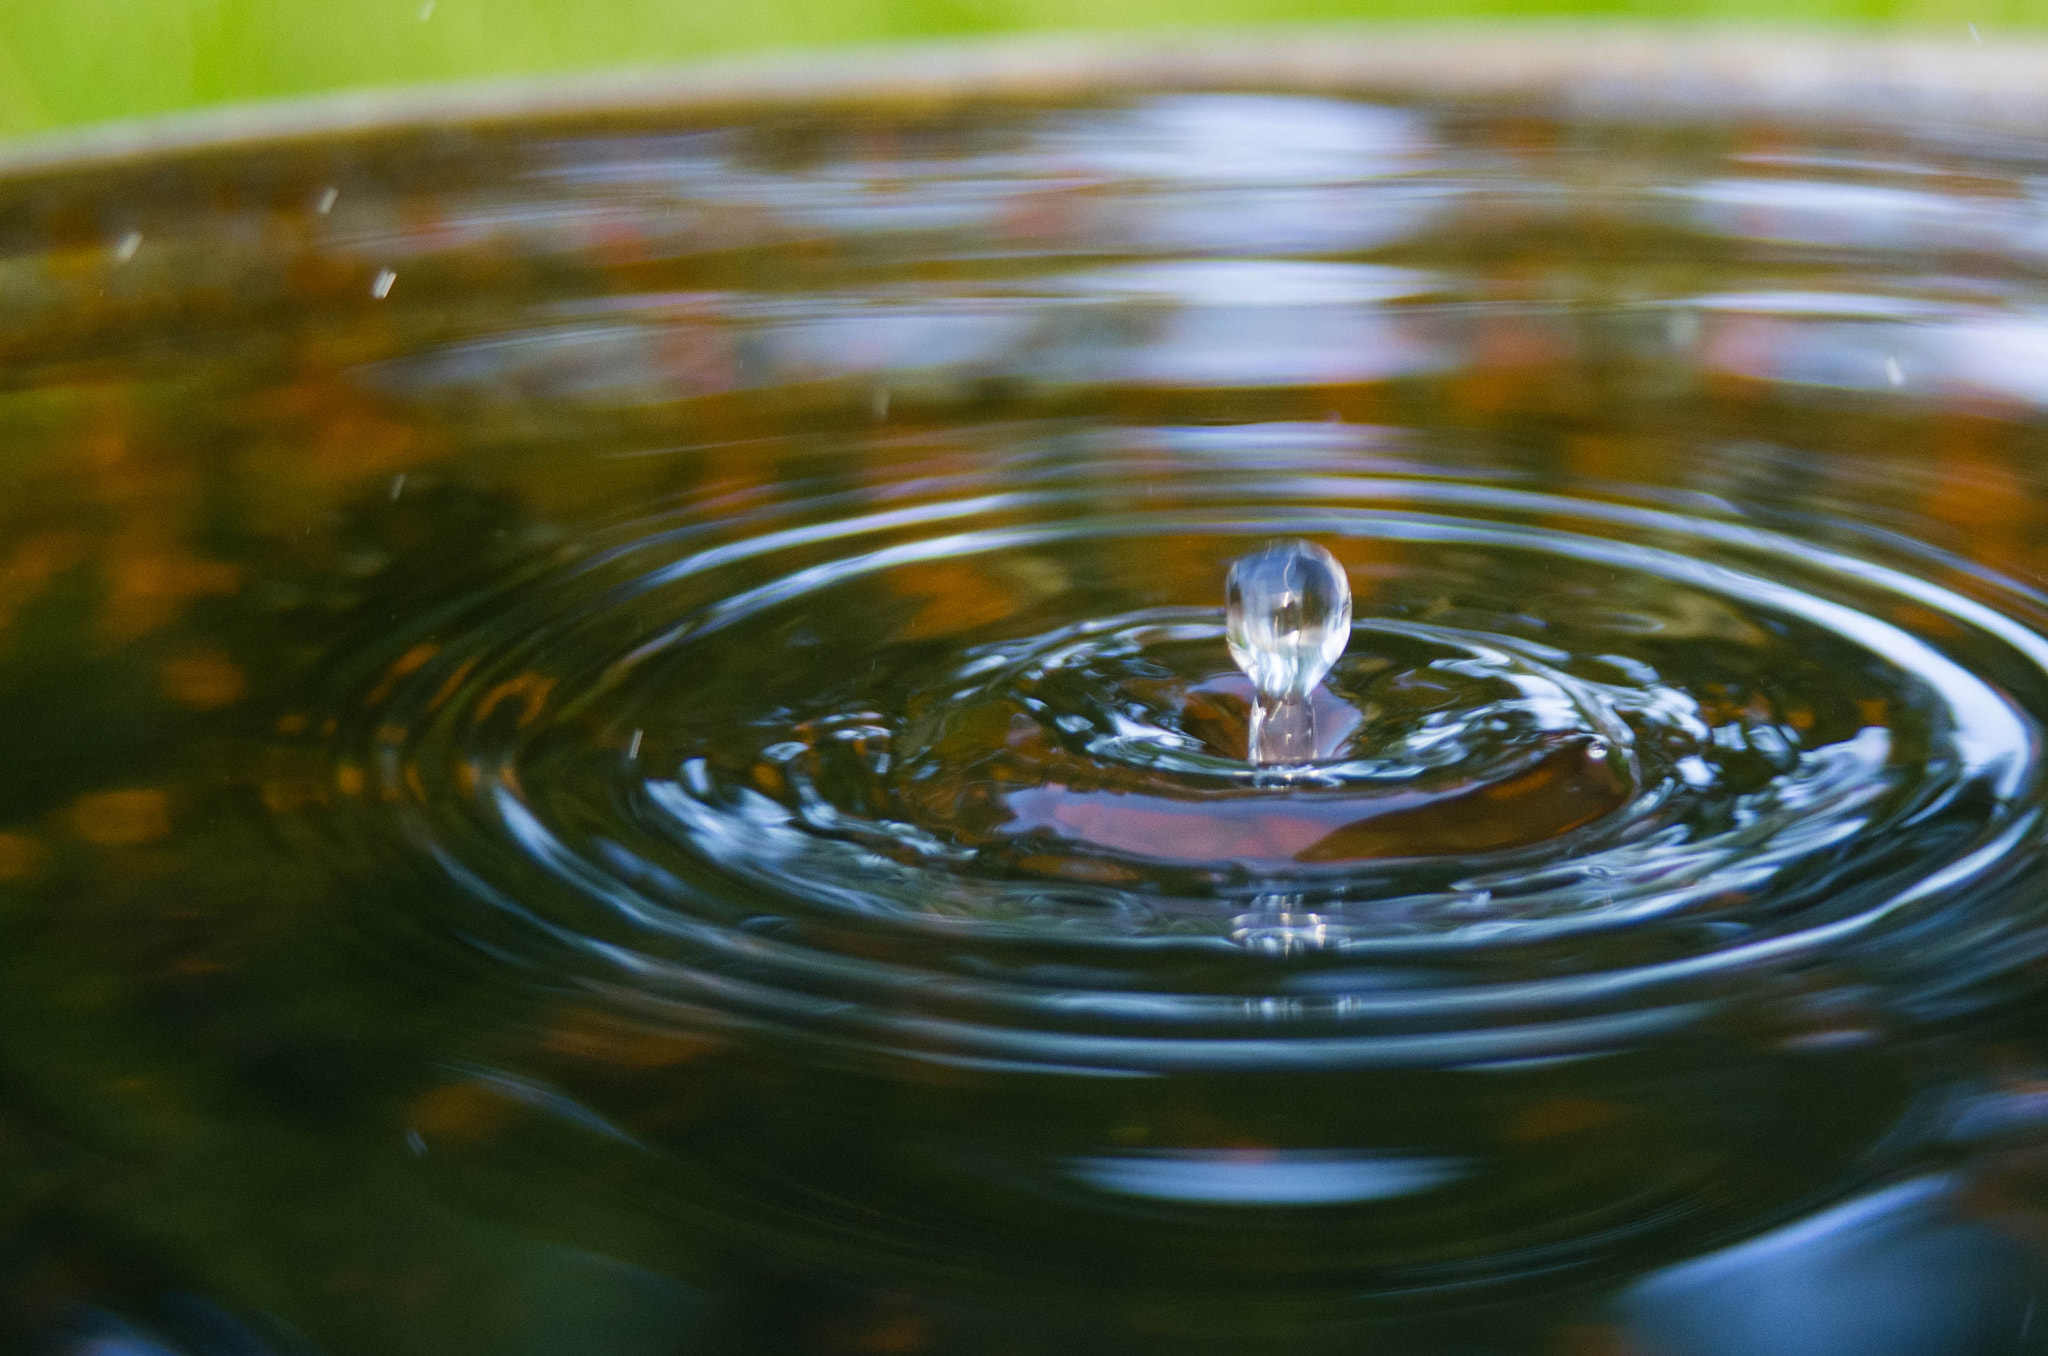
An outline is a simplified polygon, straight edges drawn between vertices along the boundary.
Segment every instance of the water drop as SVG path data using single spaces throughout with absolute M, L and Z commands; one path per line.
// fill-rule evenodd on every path
M 1250 758 L 1255 763 L 1281 765 L 1310 761 L 1317 753 L 1313 708 L 1308 697 L 1349 643 L 1352 611 L 1349 584 L 1344 569 L 1328 551 L 1312 542 L 1291 539 L 1272 542 L 1233 563 L 1226 581 L 1227 635 L 1232 658 L 1252 680 L 1259 696 L 1251 721 Z
M 371 287 L 371 294 L 374 298 L 383 299 L 388 296 L 395 282 L 397 276 L 394 270 L 386 268 L 379 271 Z

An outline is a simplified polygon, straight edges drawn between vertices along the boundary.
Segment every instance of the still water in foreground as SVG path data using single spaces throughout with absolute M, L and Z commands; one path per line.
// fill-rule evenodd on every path
M 2048 1351 L 2048 935 L 2042 740 L 2048 713 L 2048 151 L 1951 127 L 1585 116 L 1303 93 L 1162 91 L 1085 101 L 624 117 L 401 133 L 15 177 L 0 201 L 0 1349 L 103 1356 L 1218 1352 L 1624 1356 L 1937 1356 Z M 1246 758 L 1255 690 L 1232 661 L 1222 602 L 1227 567 L 1276 537 L 1315 542 L 1349 577 L 1352 631 L 1316 697 L 1314 759 L 1281 775 Z

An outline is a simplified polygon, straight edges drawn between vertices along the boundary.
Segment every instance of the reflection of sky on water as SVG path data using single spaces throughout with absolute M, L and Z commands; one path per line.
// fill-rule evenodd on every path
M 1336 98 L 1192 92 L 927 136 L 864 137 L 859 127 L 807 130 L 786 147 L 725 131 L 564 139 L 526 173 L 555 197 L 453 192 L 436 215 L 401 220 L 343 196 L 332 221 L 344 247 L 399 270 L 404 287 L 441 252 L 492 248 L 710 258 L 755 244 L 834 238 L 817 277 L 786 280 L 721 269 L 720 285 L 679 304 L 611 297 L 598 314 L 561 315 L 415 359 L 385 387 L 416 396 L 493 400 L 544 396 L 627 408 L 783 383 L 867 377 L 937 393 L 996 376 L 1026 389 L 1112 382 L 1208 389 L 1368 384 L 1433 373 L 1524 373 L 1570 362 L 1583 335 L 1611 321 L 1580 303 L 1569 317 L 1544 304 L 1544 280 L 1506 254 L 1463 277 L 1400 267 L 1358 254 L 1412 251 L 1447 229 L 1521 233 L 1583 229 L 1587 201 L 1650 228 L 1691 234 L 1681 253 L 1718 241 L 1834 263 L 1835 279 L 1769 277 L 1692 297 L 1616 272 L 1616 305 L 1677 307 L 1663 359 L 1786 387 L 2039 405 L 2048 399 L 2048 319 L 1978 274 L 1967 284 L 1940 271 L 1944 256 L 2036 257 L 2048 250 L 2048 216 L 2032 178 L 1959 179 L 1906 153 L 1776 155 L 1735 147 L 1688 183 L 1655 174 L 1576 200 L 1552 173 L 1526 173 L 1511 155 L 1453 155 L 1430 113 Z M 1849 254 L 1922 260 L 1921 296 L 1860 292 Z M 1022 277 L 972 272 L 1010 257 L 1030 263 Z M 939 262 L 970 270 L 958 282 L 931 275 Z
M 1972 397 L 2028 405 L 2048 403 L 2048 315 L 1909 302 L 1887 297 L 1765 295 L 1757 297 L 1715 296 L 1700 303 L 1708 318 L 1696 358 L 1704 370 L 1787 384 L 1857 391 Z
M 1179 313 L 1121 368 L 1120 377 L 1132 383 L 1195 387 L 1326 385 L 1373 381 L 1448 365 L 1447 354 L 1407 334 L 1397 319 L 1352 309 L 1301 309 L 1277 307 L 1190 308 Z
M 1886 292 L 1858 293 L 1850 286 L 1831 292 L 1766 291 L 1706 296 L 1695 301 L 1709 316 L 1697 357 L 1705 370 L 1802 387 L 1969 398 L 2037 406 L 2048 398 L 2048 320 L 2015 287 L 2002 291 L 1993 279 L 1942 276 L 1936 261 L 1963 256 L 2038 257 L 2048 236 L 2048 214 L 2025 181 L 2006 182 L 1997 193 L 1980 184 L 1945 182 L 1925 166 L 1810 157 L 1780 164 L 1781 176 L 1715 178 L 1662 191 L 1688 204 L 1691 223 L 1719 236 L 1778 246 L 1856 253 L 1878 259 L 1925 259 L 1934 269 L 1916 281 L 1909 272 L 1885 276 Z M 1900 295 L 1918 282 L 1922 296 Z
M 1102 1191 L 1138 1197 L 1199 1203 L 1268 1206 L 1324 1206 L 1388 1199 L 1421 1193 L 1457 1180 L 1464 1170 L 1456 1160 L 1432 1157 L 1403 1157 L 1334 1151 L 1273 1151 L 1188 1150 L 1140 1155 L 1088 1157 L 1070 1161 L 1073 1176 Z
M 1424 118 L 1413 111 L 1346 100 L 1290 95 L 1193 93 L 1146 98 L 1120 111 L 1067 115 L 1054 121 L 1040 144 L 1048 160 L 1073 164 L 1101 176 L 1225 184 L 1347 181 L 1413 168 L 1431 148 L 1430 128 Z
M 1224 387 L 1315 385 L 1372 381 L 1447 365 L 1453 355 L 1394 303 L 1432 288 L 1428 273 L 1373 265 L 1307 261 L 1198 259 L 1157 261 L 1019 279 L 954 297 L 935 287 L 900 286 L 796 299 L 764 294 L 697 294 L 603 301 L 584 308 L 583 323 L 557 323 L 414 355 L 382 371 L 386 390 L 467 398 L 580 400 L 622 404 L 669 402 L 724 391 L 873 374 L 904 382 L 950 373 L 967 380 L 986 373 L 1056 384 L 1124 383 Z
M 1374 380 L 1442 365 L 1446 355 L 1414 333 L 1380 303 L 1429 290 L 1429 276 L 1414 271 L 1354 264 L 1243 260 L 1192 260 L 1140 265 L 1076 276 L 1070 282 L 1107 300 L 1124 299 L 1171 307 L 1143 345 L 1133 347 L 1115 369 L 1123 380 L 1143 384 L 1202 386 L 1315 385 Z
M 412 358 L 379 376 L 383 388 L 416 396 L 485 400 L 546 398 L 628 406 L 856 374 L 1002 376 L 1058 385 L 1085 382 L 1259 387 L 1373 381 L 1440 366 L 1449 356 L 1392 304 L 1431 287 L 1428 275 L 1381 265 L 1299 257 L 1380 247 L 1412 237 L 1458 201 L 1457 185 L 1418 180 L 1432 150 L 1429 121 L 1415 112 L 1338 99 L 1194 93 L 1088 112 L 1052 112 L 1001 137 L 862 141 L 853 134 L 770 158 L 730 133 L 595 139 L 580 157 L 573 141 L 529 174 L 571 200 L 458 194 L 427 222 L 338 205 L 334 225 L 349 246 L 406 277 L 444 251 L 501 248 L 667 256 L 813 237 L 874 241 L 870 264 L 914 267 L 934 259 L 995 260 L 1009 247 L 1039 264 L 1033 276 L 959 285 L 894 277 L 835 288 L 829 275 L 784 295 L 777 279 L 727 273 L 739 285 L 633 308 L 628 297 Z M 1070 273 L 1044 273 L 1043 263 L 1070 254 L 1087 261 Z
M 1427 293 L 1435 282 L 1429 274 L 1416 270 L 1366 264 L 1225 258 L 1157 261 L 1070 273 L 1043 280 L 1047 290 L 1112 299 L 1143 299 L 1187 305 L 1280 307 L 1298 305 L 1366 305 Z
M 1132 193 L 1097 198 L 1090 217 L 1100 238 L 1134 250 L 1234 251 L 1297 255 L 1362 250 L 1390 246 L 1424 229 L 1456 203 L 1457 189 L 1400 180 L 1348 186 L 1285 186 Z
M 1049 114 L 1030 137 L 997 144 L 947 144 L 921 155 L 916 146 L 878 145 L 867 155 L 765 171 L 747 162 L 743 147 L 727 133 L 644 139 L 540 170 L 552 182 L 700 205 L 747 206 L 767 212 L 780 228 L 851 235 L 974 230 L 999 240 L 1021 205 L 1043 195 L 1090 191 L 1075 220 L 1094 248 L 1124 240 L 1136 248 L 1253 249 L 1287 252 L 1368 247 L 1419 227 L 1439 192 L 1374 182 L 1424 166 L 1431 147 L 1427 122 L 1414 112 L 1343 100 L 1227 94 L 1165 96 L 1088 114 Z
M 2023 203 L 2009 198 L 1974 197 L 1921 189 L 1796 178 L 1733 178 L 1708 181 L 1669 191 L 1691 204 L 1696 221 L 1718 234 L 1751 239 L 1868 250 L 1946 251 L 2008 249 L 2029 215 Z
M 1633 1351 L 1646 1356 L 2037 1356 L 2048 1351 L 2048 1236 L 2042 1132 L 2048 1125 L 2048 1084 L 2022 1078 L 1963 1099 L 1949 1114 L 1946 1139 L 1956 1147 L 1982 1150 L 1968 1171 L 1938 1172 L 1889 1184 L 1728 1248 L 1653 1273 L 1627 1287 L 1613 1309 Z
M 1643 1352 L 1660 1356 L 1996 1356 L 2048 1350 L 2048 1279 L 2037 1247 L 1962 1214 L 1963 1182 L 1936 1175 L 1895 1185 L 1725 1251 L 1654 1274 L 1630 1289 L 1619 1306 L 1625 1329 Z

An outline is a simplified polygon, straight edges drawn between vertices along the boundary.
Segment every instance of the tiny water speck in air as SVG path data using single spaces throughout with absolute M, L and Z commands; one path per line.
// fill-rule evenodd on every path
M 138 231 L 131 231 L 122 237 L 115 250 L 115 257 L 118 263 L 126 263 L 133 259 L 139 249 L 143 239 L 142 234 Z
M 338 188 L 330 186 L 324 190 L 317 203 L 317 212 L 321 215 L 329 215 L 338 201 L 339 193 Z
M 1889 385 L 1895 388 L 1902 387 L 1905 383 L 1905 372 L 1899 359 L 1894 355 L 1888 355 L 1885 361 L 1885 374 Z
M 418 11 L 418 21 L 423 23 L 432 18 L 436 8 L 437 0 L 424 0 Z
M 392 270 L 387 268 L 379 271 L 371 287 L 371 294 L 374 298 L 381 299 L 388 297 L 396 280 L 397 274 Z
M 408 478 L 405 473 L 399 473 L 392 478 L 389 489 L 389 498 L 393 501 L 398 500 L 402 494 Z

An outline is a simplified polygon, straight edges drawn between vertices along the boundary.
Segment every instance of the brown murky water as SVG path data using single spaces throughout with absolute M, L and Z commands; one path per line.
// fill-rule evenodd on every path
M 2047 153 L 2007 137 L 1834 122 L 1655 121 L 1250 90 L 858 111 L 603 118 L 403 133 L 16 176 L 0 206 L 0 1345 L 72 1356 L 276 1353 L 1541 1353 L 1545 1356 L 1923 1356 L 2043 1350 L 2042 740 L 2048 705 Z M 1243 761 L 1246 696 L 1222 637 L 1223 569 L 1271 536 L 1312 537 L 1347 567 L 1356 628 L 1321 698 L 1330 756 L 1281 788 Z

